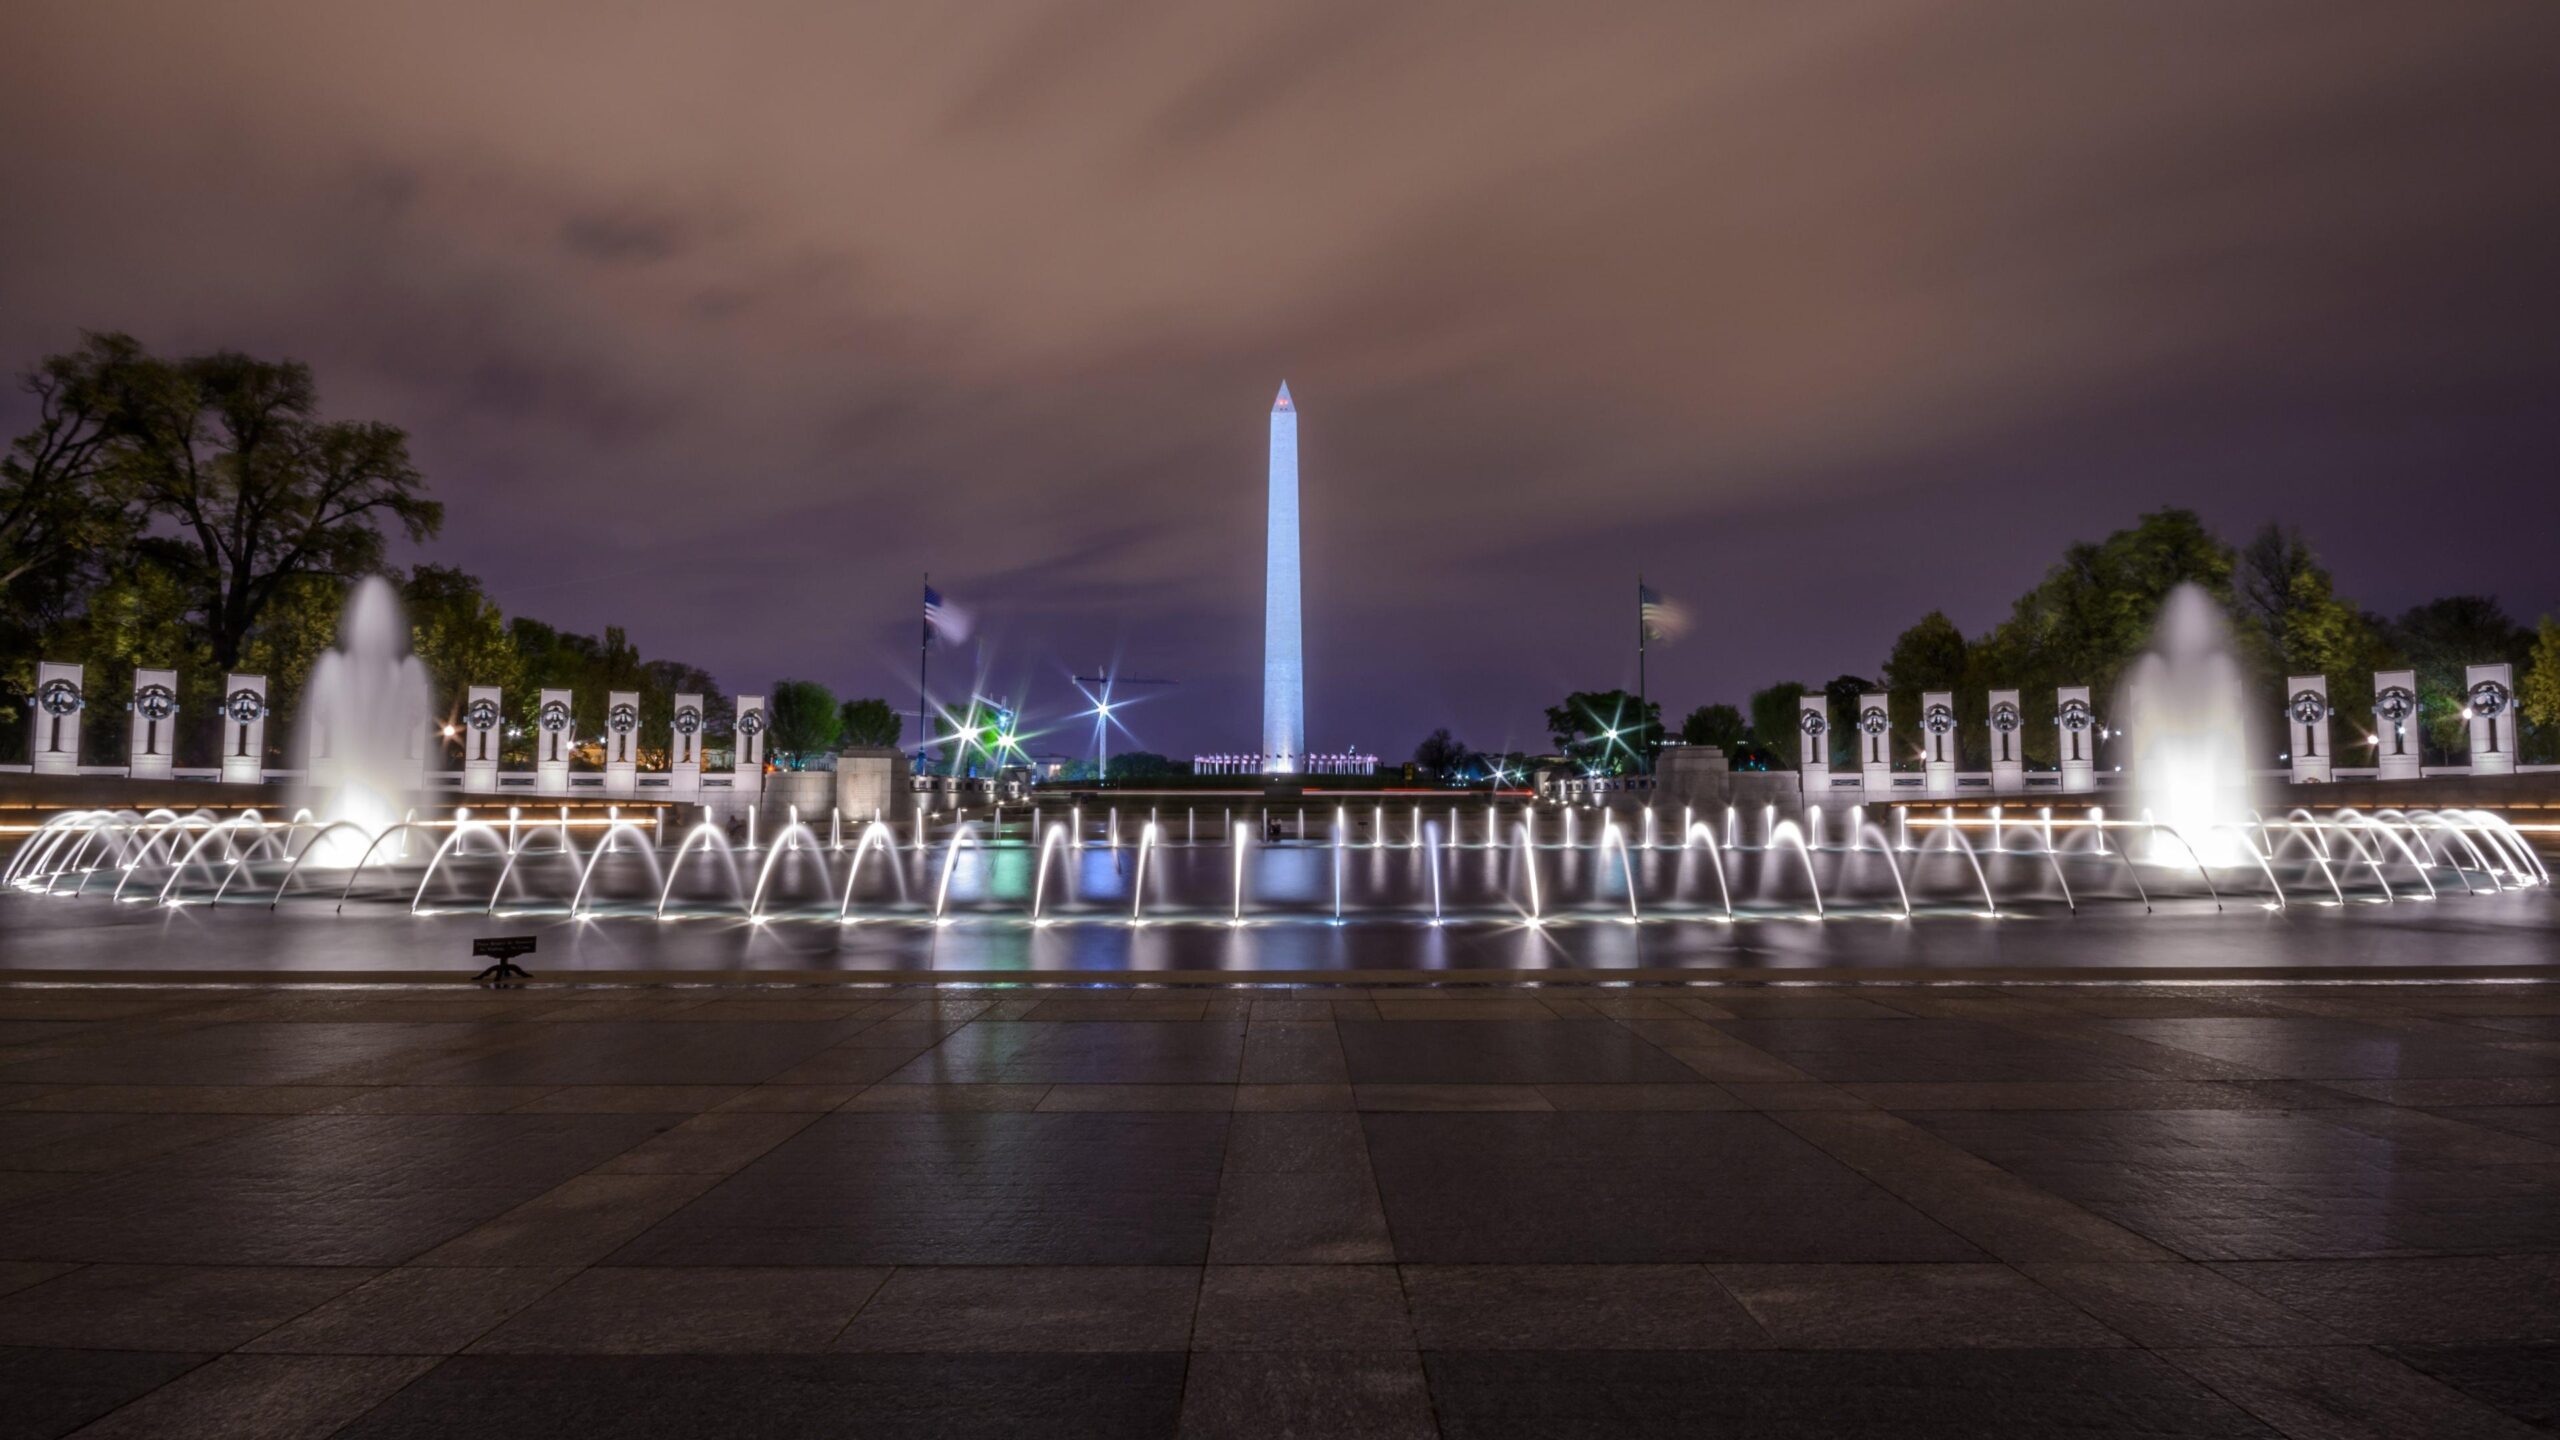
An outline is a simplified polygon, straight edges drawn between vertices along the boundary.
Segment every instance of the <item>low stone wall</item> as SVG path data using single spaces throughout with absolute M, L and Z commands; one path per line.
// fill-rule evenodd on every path
M 2538 772 L 2500 776 L 2440 775 L 2386 782 L 2366 778 L 2307 785 L 2286 784 L 2273 787 L 2276 802 L 2284 807 L 2431 808 L 2457 807 L 2508 810 L 2523 808 L 2552 810 L 2560 819 L 2560 772 Z
M 137 780 L 121 776 L 41 775 L 22 772 L 0 772 L 0 809 L 56 811 L 88 808 L 150 810 L 162 807 L 184 812 L 200 808 L 228 809 L 238 807 L 274 809 L 291 799 L 293 787 L 279 783 L 248 785 L 172 779 Z
M 832 770 L 776 771 L 764 775 L 759 792 L 751 796 L 720 790 L 705 790 L 700 797 L 706 818 L 724 829 L 753 811 L 759 836 L 771 836 L 788 824 L 795 806 L 802 821 L 823 832 L 835 811 L 841 810 L 848 835 L 877 815 L 890 820 L 910 811 L 912 802 L 901 804 L 898 799 L 905 794 L 905 756 L 896 749 L 858 749 L 840 753 Z
M 1675 814 L 1685 806 L 1700 817 L 1722 814 L 1728 806 L 1753 812 L 1772 806 L 1782 815 L 1797 816 L 1805 809 L 1800 777 L 1793 771 L 1732 771 L 1722 749 L 1710 746 L 1682 746 L 1663 750 L 1656 765 L 1657 788 L 1653 794 L 1630 796 L 1628 804 L 1638 811 L 1650 803 L 1659 814 Z

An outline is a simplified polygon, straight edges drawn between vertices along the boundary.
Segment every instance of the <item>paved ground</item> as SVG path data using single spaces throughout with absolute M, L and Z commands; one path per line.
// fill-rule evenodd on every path
M 676 1436 L 2053 1434 L 2528 1435 L 2560 1426 L 2560 985 L 1345 989 L 1341 990 L 197 989 L 0 987 L 0 1435 Z

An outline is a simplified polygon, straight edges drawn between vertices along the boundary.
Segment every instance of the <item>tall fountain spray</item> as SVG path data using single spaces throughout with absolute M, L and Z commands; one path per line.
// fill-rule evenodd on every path
M 319 824 L 307 865 L 320 868 L 354 866 L 373 839 L 399 820 L 410 792 L 421 784 L 432 694 L 424 664 L 409 652 L 409 630 L 393 588 L 378 576 L 360 581 L 347 598 L 338 648 L 322 655 L 313 666 L 306 689 L 305 718 L 299 741 L 306 756 L 310 808 Z
M 2145 818 L 2175 833 L 2138 851 L 2156 863 L 2191 864 L 2188 847 L 2206 864 L 2236 864 L 2246 860 L 2250 799 L 2245 740 L 2245 696 L 2241 671 L 2230 650 L 2229 626 L 2217 605 L 2200 587 L 2185 583 L 2168 594 L 2156 625 L 2151 650 L 2137 659 L 2124 680 L 2117 708 L 2123 719 L 2137 820 Z

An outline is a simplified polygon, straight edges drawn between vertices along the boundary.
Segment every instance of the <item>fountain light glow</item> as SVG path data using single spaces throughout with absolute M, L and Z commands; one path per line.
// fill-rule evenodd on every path
M 2190 863 L 2221 868 L 2246 863 L 2242 836 L 2250 814 L 2243 675 L 2232 652 L 2229 625 L 2219 608 L 2201 587 L 2184 583 L 2168 594 L 2154 628 L 2153 647 L 2129 669 L 2117 701 L 2137 809 L 2158 826 L 2144 859 L 2155 865 Z M 2156 837 L 2164 833 L 2177 839 L 2176 849 L 2163 849 Z
M 376 575 L 358 582 L 347 598 L 337 648 L 321 655 L 309 674 L 299 744 L 305 755 L 311 808 L 326 828 L 314 835 L 300 862 L 316 869 L 341 870 L 353 867 L 378 837 L 395 825 L 422 782 L 432 700 L 430 681 L 423 663 L 409 652 L 409 628 L 390 582 Z

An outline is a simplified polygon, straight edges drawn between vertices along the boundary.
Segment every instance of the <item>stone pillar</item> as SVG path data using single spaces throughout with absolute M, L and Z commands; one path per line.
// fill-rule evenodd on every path
M 2057 722 L 2062 790 L 2068 793 L 2087 793 L 2096 789 L 2094 766 L 2097 724 L 2090 702 L 2090 689 L 2085 686 L 2064 686 L 2057 689 Z
M 764 778 L 764 784 L 738 803 L 734 810 L 753 809 L 758 816 L 758 832 L 764 844 L 772 845 L 795 818 L 823 844 L 829 828 L 829 807 L 834 803 L 835 777 L 827 771 L 780 771 Z
M 39 774 L 76 774 L 81 746 L 81 713 L 85 706 L 82 665 L 39 661 L 30 746 L 32 771 Z
M 1989 691 L 1987 718 L 1990 734 L 1991 785 L 1995 793 L 2020 793 L 2025 789 L 2022 747 L 2023 717 L 2019 691 L 2012 689 Z
M 1931 797 L 1952 797 L 1956 792 L 1957 744 L 1952 692 L 1923 692 L 1922 699 L 1922 725 L 1924 752 L 1924 792 Z
M 842 814 L 848 838 L 876 818 L 891 823 L 898 817 L 897 801 L 906 766 L 905 756 L 895 748 L 853 748 L 839 753 L 834 774 L 834 804 Z
M 701 766 L 700 734 L 703 722 L 703 697 L 698 694 L 678 694 L 673 697 L 671 758 L 669 792 L 674 798 L 691 799 L 699 794 Z
M 2327 783 L 2334 778 L 2332 719 L 2325 676 L 2289 676 L 2286 689 L 2287 750 L 2292 783 Z
M 2516 773 L 2517 718 L 2512 665 L 2500 663 L 2465 667 L 2466 712 L 2469 718 L 2470 767 L 2474 775 L 2500 775 Z
M 499 790 L 499 774 L 503 736 L 502 694 L 499 687 L 473 686 L 469 687 L 462 717 L 465 729 L 462 790 L 469 794 L 496 794 Z
M 540 691 L 536 720 L 536 794 L 549 796 L 566 795 L 569 791 L 569 756 L 576 739 L 572 733 L 573 714 L 571 690 L 545 687 Z
M 1732 801 L 1732 776 L 1728 757 L 1719 746 L 1681 746 L 1666 747 L 1660 754 L 1657 766 L 1658 793 L 1665 806 L 1689 806 L 1696 814 L 1719 813 Z
M 1800 739 L 1800 766 L 1803 790 L 1808 799 L 1820 800 L 1830 788 L 1827 699 L 1818 691 L 1800 697 L 1799 729 Z
M 268 710 L 266 676 L 233 673 L 225 675 L 220 778 L 223 783 L 256 785 L 263 782 L 264 731 Z
M 636 792 L 636 752 L 639 717 L 637 692 L 609 691 L 606 718 L 606 762 L 604 776 L 604 790 L 609 796 L 628 797 Z
M 2422 776 L 2423 750 L 2415 670 L 2394 670 L 2375 673 L 2376 763 L 2380 780 L 2411 780 Z
M 734 734 L 734 763 L 732 785 L 734 791 L 745 794 L 759 793 L 762 788 L 767 720 L 763 695 L 741 695 L 736 698 L 736 716 Z
M 1880 692 L 1870 692 L 1859 696 L 1856 724 L 1856 737 L 1863 789 L 1870 796 L 1889 796 L 1892 787 L 1891 772 L 1889 696 Z
M 133 778 L 168 779 L 174 774 L 175 718 L 179 710 L 175 669 L 137 668 L 134 679 L 128 772 Z

